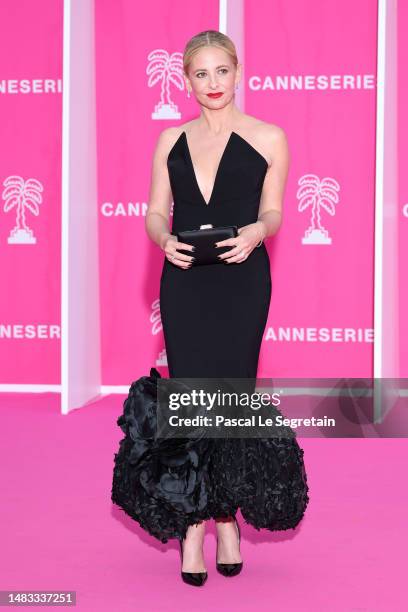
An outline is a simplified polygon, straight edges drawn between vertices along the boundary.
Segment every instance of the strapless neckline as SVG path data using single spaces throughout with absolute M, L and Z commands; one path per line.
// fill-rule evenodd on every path
M 186 149 L 188 160 L 196 191 L 201 201 L 206 207 L 210 206 L 215 196 L 220 174 L 228 152 L 234 138 L 238 138 L 257 154 L 265 164 L 267 168 L 269 165 L 265 157 L 245 139 L 241 135 L 234 131 L 231 132 L 223 151 L 219 160 L 211 193 L 208 202 L 205 199 L 199 186 L 195 169 L 188 143 L 186 131 L 184 129 L 181 134 L 184 138 L 184 144 Z

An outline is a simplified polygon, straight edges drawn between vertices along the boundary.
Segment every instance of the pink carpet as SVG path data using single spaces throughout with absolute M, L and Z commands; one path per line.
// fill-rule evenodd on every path
M 305 517 L 297 529 L 284 532 L 259 532 L 243 522 L 241 514 L 243 570 L 238 577 L 227 579 L 217 573 L 214 566 L 215 542 L 213 522 L 208 523 L 205 550 L 209 579 L 202 589 L 186 586 L 179 576 L 180 565 L 177 541 L 162 544 L 152 538 L 110 501 L 110 492 L 114 453 L 122 434 L 115 421 L 122 410 L 123 396 L 108 396 L 66 416 L 59 414 L 59 396 L 55 394 L 19 394 L 5 393 L 0 395 L 2 481 L 0 590 L 76 590 L 78 610 L 146 611 L 220 610 L 344 612 L 349 611 L 406 611 L 406 570 L 408 495 L 407 479 L 408 445 L 406 439 L 301 439 L 308 476 L 310 502 Z

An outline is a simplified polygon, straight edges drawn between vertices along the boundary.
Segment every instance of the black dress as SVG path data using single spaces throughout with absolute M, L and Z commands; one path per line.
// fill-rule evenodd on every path
M 133 382 L 117 422 L 125 435 L 115 456 L 111 499 L 152 535 L 164 543 L 170 538 L 184 538 L 189 525 L 209 518 L 234 516 L 239 508 L 245 521 L 257 529 L 282 530 L 296 527 L 302 518 L 309 499 L 303 452 L 294 437 L 155 440 L 155 405 L 159 373 L 153 367 L 149 376 L 144 376 Z M 242 262 L 195 266 L 185 270 L 164 259 L 160 284 L 160 308 L 170 377 L 235 378 L 256 379 L 260 348 L 267 319 L 271 295 L 270 261 L 263 243 Z M 202 224 L 243 226 L 256 222 L 263 184 L 268 166 L 266 159 L 237 132 L 232 132 L 220 160 L 210 200 L 206 203 L 198 185 L 186 135 L 183 131 L 168 154 L 168 171 L 174 201 L 172 233 L 197 228 Z

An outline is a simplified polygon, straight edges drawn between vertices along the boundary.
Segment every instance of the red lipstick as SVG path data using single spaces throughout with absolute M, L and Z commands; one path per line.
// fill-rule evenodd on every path
M 218 92 L 216 93 L 210 93 L 206 95 L 209 97 L 214 98 L 218 98 L 222 96 L 223 94 L 223 92 Z

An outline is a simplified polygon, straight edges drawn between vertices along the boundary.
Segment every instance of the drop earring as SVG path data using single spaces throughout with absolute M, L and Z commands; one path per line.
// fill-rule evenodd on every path
M 187 97 L 190 98 L 190 91 L 187 87 Z

